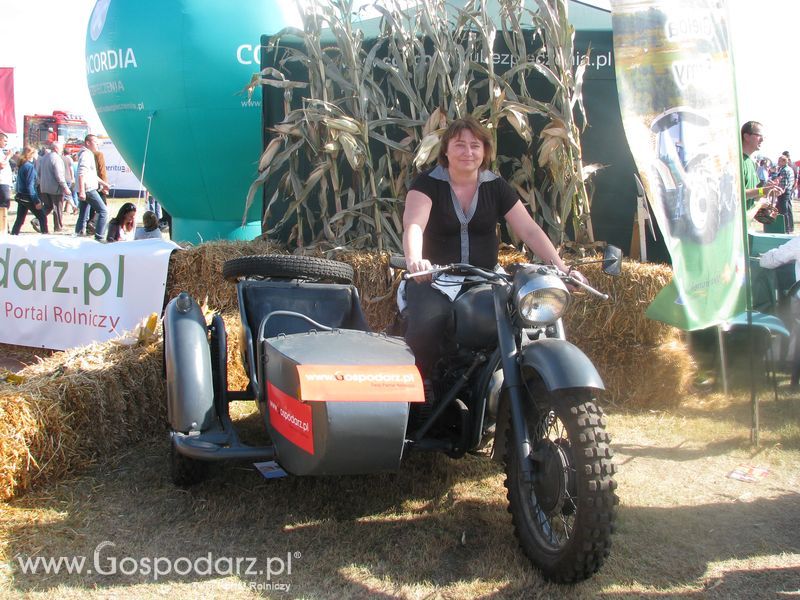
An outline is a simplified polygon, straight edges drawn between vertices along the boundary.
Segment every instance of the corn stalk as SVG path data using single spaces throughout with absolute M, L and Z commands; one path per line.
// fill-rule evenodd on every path
M 353 0 L 332 0 L 303 7 L 303 29 L 285 29 L 272 38 L 271 49 L 282 51 L 275 65 L 262 71 L 252 82 L 284 90 L 285 118 L 271 129 L 272 139 L 261 157 L 259 177 L 251 184 L 247 207 L 264 181 L 278 182 L 266 206 L 267 236 L 281 236 L 296 246 L 346 247 L 401 251 L 403 199 L 412 177 L 435 161 L 442 133 L 450 120 L 472 113 L 498 133 L 520 137 L 526 149 L 520 157 L 499 156 L 495 166 L 511 168 L 507 176 L 555 242 L 563 243 L 570 214 L 579 236 L 592 231 L 580 152 L 579 129 L 571 115 L 576 111 L 586 123 L 580 94 L 583 68 L 571 69 L 573 29 L 566 20 L 566 1 L 538 0 L 539 11 L 526 10 L 519 0 L 500 0 L 500 18 L 491 18 L 485 0 L 469 0 L 459 9 L 441 0 L 431 0 L 406 8 L 401 0 L 384 0 L 370 7 L 380 15 L 379 36 L 369 45 L 354 23 Z M 504 42 L 514 66 L 498 70 L 492 59 L 498 39 Z M 537 119 L 547 123 L 536 141 L 532 123 Z M 547 99 L 534 97 L 532 89 L 554 90 Z M 544 168 L 546 177 L 534 176 Z

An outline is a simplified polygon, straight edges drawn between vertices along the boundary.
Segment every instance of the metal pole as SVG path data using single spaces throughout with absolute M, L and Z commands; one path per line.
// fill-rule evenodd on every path
M 751 399 L 752 420 L 751 431 L 751 443 L 757 447 L 760 445 L 760 425 L 758 400 L 756 392 L 754 355 L 755 345 L 755 337 L 752 324 L 752 311 L 749 307 L 747 313 L 749 353 L 750 357 L 749 360 Z
M 151 111 L 147 118 L 148 120 L 148 125 L 145 144 L 143 157 L 141 174 L 140 189 L 139 193 L 141 199 L 145 184 L 144 182 L 146 165 L 152 122 L 156 111 Z
M 727 365 L 724 340 L 724 330 L 719 324 L 717 327 L 720 364 L 720 370 L 723 386 L 723 394 L 727 396 L 728 394 Z
M 748 319 L 749 340 L 751 357 L 750 369 L 751 373 L 751 409 L 752 413 L 751 436 L 751 442 L 757 446 L 759 442 L 758 400 L 756 394 L 754 376 L 754 367 L 752 359 L 753 347 L 752 318 L 752 288 L 750 262 L 750 253 L 748 233 L 747 202 L 742 170 L 740 167 L 739 174 L 740 208 L 740 218 L 744 256 L 745 278 L 745 302 Z M 732 87 L 736 109 L 735 114 L 738 120 L 739 107 L 735 92 L 736 87 L 735 66 L 735 58 L 731 50 L 731 65 L 733 76 Z M 735 132 L 731 130 L 731 135 L 736 137 L 739 152 L 738 156 L 742 158 L 741 136 L 737 126 Z M 728 5 L 724 6 L 726 22 L 730 23 Z M 728 28 L 728 40 L 729 48 L 732 48 L 732 35 Z

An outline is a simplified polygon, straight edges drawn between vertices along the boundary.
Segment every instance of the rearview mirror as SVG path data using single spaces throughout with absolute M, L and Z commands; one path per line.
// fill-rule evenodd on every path
M 612 245 L 607 245 L 605 249 L 602 264 L 602 270 L 607 274 L 613 276 L 620 275 L 622 263 L 622 252 L 620 248 Z

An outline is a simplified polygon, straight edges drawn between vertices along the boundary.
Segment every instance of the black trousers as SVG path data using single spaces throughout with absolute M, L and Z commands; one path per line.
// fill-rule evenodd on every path
M 794 227 L 792 210 L 791 205 L 791 195 L 784 194 L 777 199 L 776 206 L 780 214 L 784 215 L 787 233 L 789 232 L 793 232 Z
M 407 326 L 405 338 L 415 355 L 415 361 L 424 379 L 429 377 L 432 369 L 443 353 L 443 340 L 445 332 L 452 318 L 452 305 L 449 299 L 444 294 L 432 287 L 429 282 L 418 282 L 412 279 L 407 281 L 406 288 L 407 314 Z
M 42 203 L 38 209 L 34 207 L 32 201 L 27 201 L 23 202 L 17 201 L 18 205 L 16 218 L 11 231 L 11 235 L 18 235 L 23 225 L 29 211 L 38 219 L 41 233 L 48 233 L 47 221 L 43 209 L 43 205 Z

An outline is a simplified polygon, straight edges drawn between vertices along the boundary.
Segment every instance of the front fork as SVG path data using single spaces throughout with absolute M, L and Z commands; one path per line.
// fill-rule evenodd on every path
M 524 413 L 524 389 L 518 357 L 518 350 L 515 336 L 508 309 L 510 286 L 503 286 L 495 285 L 494 290 L 494 303 L 501 362 L 504 379 L 504 386 L 508 391 L 510 419 L 513 433 L 511 442 L 514 448 L 508 451 L 517 452 L 523 482 L 529 484 L 533 482 L 533 476 L 532 465 L 529 459 L 532 447 Z

